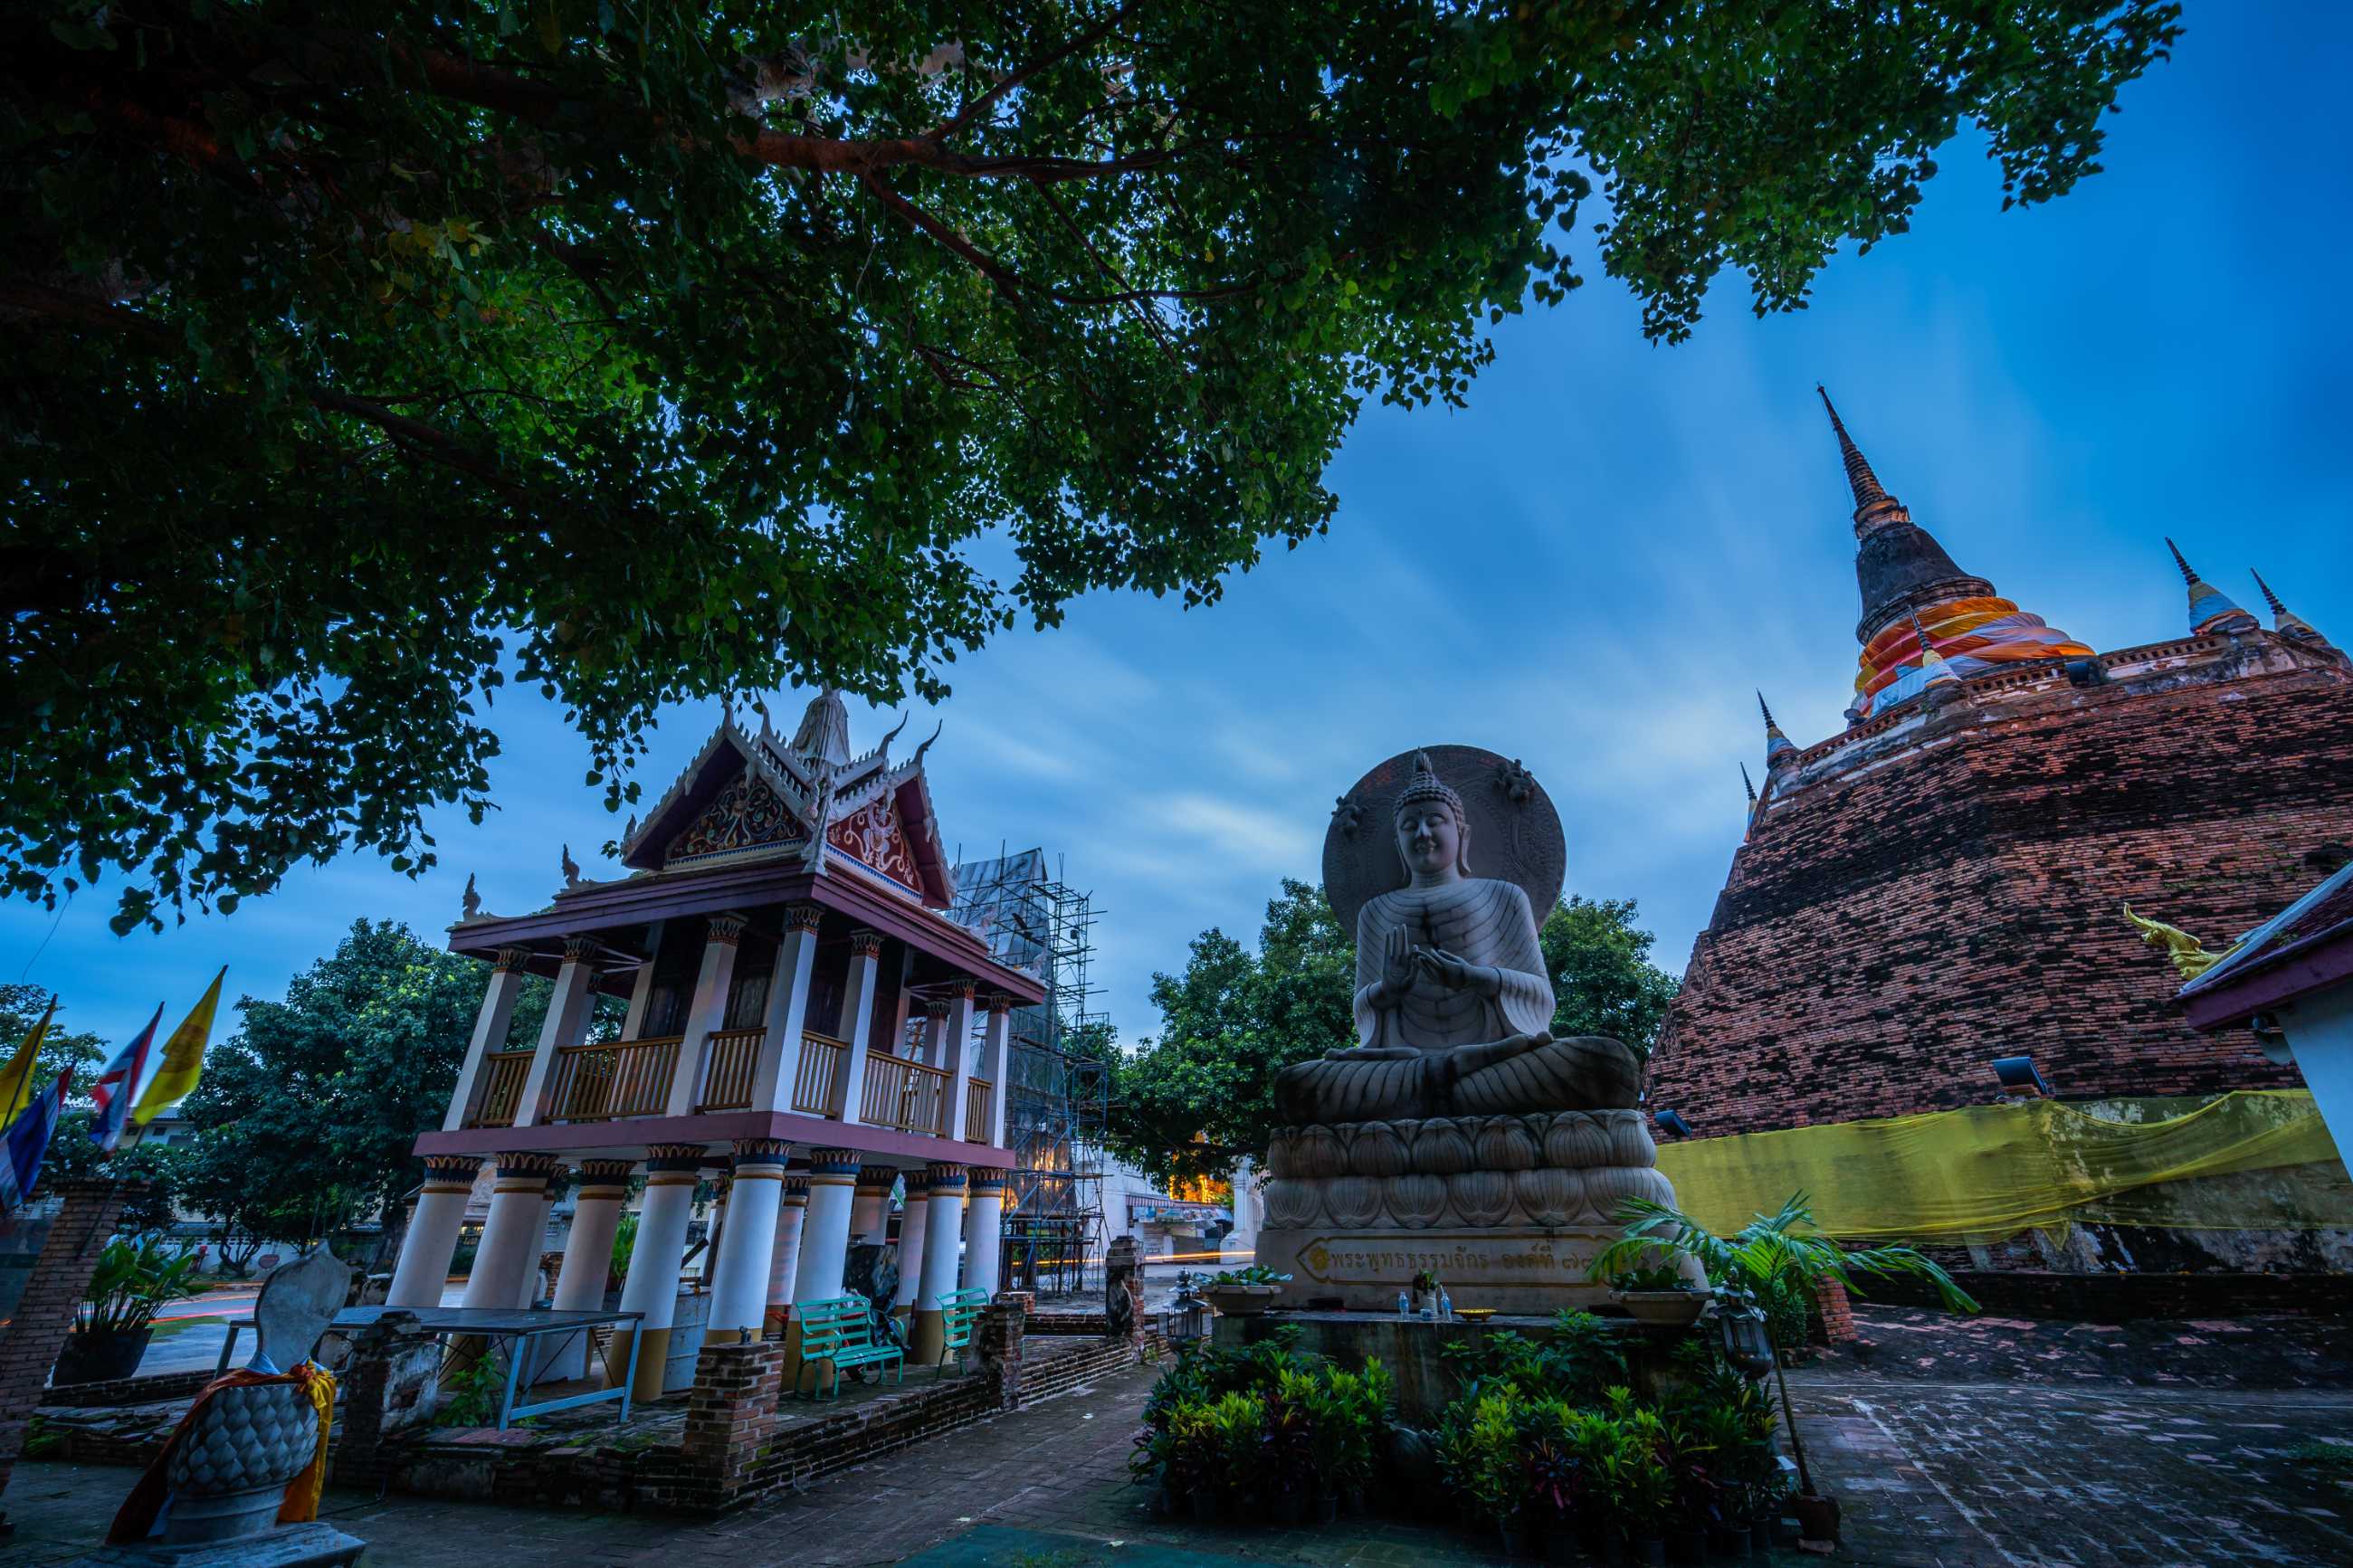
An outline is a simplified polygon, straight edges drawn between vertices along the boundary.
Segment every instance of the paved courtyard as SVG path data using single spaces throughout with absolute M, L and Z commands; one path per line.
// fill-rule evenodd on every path
M 2328 1439 L 2353 1444 L 2353 1392 L 2318 1390 L 1895 1379 L 1837 1362 L 1791 1373 L 1810 1459 L 1846 1509 L 1845 1562 L 1908 1568 L 2353 1563 L 2353 1464 L 2327 1459 Z M 586 1515 L 401 1497 L 331 1492 L 330 1516 L 373 1542 L 378 1568 L 584 1568 L 715 1559 L 737 1567 L 916 1563 L 923 1568 L 1166 1568 L 1230 1562 L 1396 1565 L 1499 1562 L 1451 1530 L 1382 1520 L 1345 1521 L 1335 1531 L 1215 1530 L 1152 1521 L 1124 1472 L 1129 1437 L 1155 1369 L 1146 1366 L 929 1443 L 711 1524 L 640 1515 Z M 0 1564 L 67 1562 L 94 1541 L 132 1479 L 124 1468 L 31 1462 L 20 1467 L 5 1503 L 19 1531 L 0 1552 Z

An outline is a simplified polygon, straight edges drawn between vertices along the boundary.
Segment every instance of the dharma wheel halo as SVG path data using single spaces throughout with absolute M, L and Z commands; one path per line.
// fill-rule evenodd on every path
M 1359 911 L 1368 900 L 1406 886 L 1408 873 L 1396 847 L 1393 806 L 1413 774 L 1418 752 L 1426 753 L 1437 776 L 1460 796 L 1467 822 L 1469 875 L 1511 881 L 1523 888 L 1539 926 L 1557 903 L 1565 879 L 1566 842 L 1556 811 L 1534 776 L 1517 762 L 1476 746 L 1441 745 L 1408 749 L 1367 772 L 1335 804 L 1324 850 L 1323 873 L 1326 894 L 1344 930 L 1354 938 Z

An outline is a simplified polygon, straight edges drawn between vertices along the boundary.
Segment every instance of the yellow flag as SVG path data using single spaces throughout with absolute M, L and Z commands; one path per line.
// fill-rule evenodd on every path
M 203 1054 L 206 1047 L 227 966 L 223 967 L 194 1009 L 164 1044 L 157 1070 L 135 1103 L 128 1120 L 142 1125 L 191 1092 L 200 1079 Z
M 39 1051 L 58 1004 L 54 996 L 39 1022 L 35 1025 L 5 1068 L 0 1068 L 0 1131 L 4 1131 L 33 1100 L 28 1090 L 29 1080 L 37 1067 Z

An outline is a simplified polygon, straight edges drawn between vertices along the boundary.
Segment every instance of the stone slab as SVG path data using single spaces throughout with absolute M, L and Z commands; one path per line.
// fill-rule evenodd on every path
M 1394 1312 L 1397 1294 L 1422 1269 L 1436 1275 L 1456 1308 L 1493 1308 L 1501 1312 L 1547 1315 L 1558 1310 L 1598 1309 L 1609 1305 L 1608 1290 L 1585 1278 L 1593 1257 L 1620 1237 L 1615 1226 L 1544 1228 L 1530 1226 L 1471 1229 L 1351 1229 L 1337 1227 L 1264 1230 L 1258 1238 L 1256 1261 L 1293 1277 L 1282 1298 L 1288 1306 L 1336 1298 L 1350 1310 Z
M 123 1546 L 107 1545 L 74 1562 L 97 1568 L 343 1568 L 358 1561 L 367 1543 L 324 1523 L 314 1521 L 236 1540 L 174 1546 L 159 1542 Z

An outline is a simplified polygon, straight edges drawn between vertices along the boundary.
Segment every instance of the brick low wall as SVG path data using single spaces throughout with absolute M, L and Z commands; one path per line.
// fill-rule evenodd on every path
M 137 1405 L 189 1397 L 200 1391 L 217 1375 L 210 1368 L 205 1368 L 46 1389 L 39 1401 L 43 1406 L 104 1407 Z
M 1025 1351 L 1025 1319 L 1018 1302 L 1001 1300 L 986 1310 L 976 1329 L 972 1371 L 951 1379 L 914 1382 L 809 1420 L 780 1421 L 783 1352 L 779 1342 L 704 1345 L 682 1427 L 670 1432 L 624 1431 L 607 1441 L 586 1435 L 552 1445 L 529 1433 L 406 1431 L 373 1436 L 364 1421 L 339 1421 L 331 1479 L 340 1485 L 372 1485 L 427 1495 L 616 1511 L 649 1510 L 711 1516 L 733 1510 L 781 1489 L 864 1463 L 1009 1410 L 1040 1402 L 1166 1353 L 1168 1345 L 1155 1331 L 1124 1342 L 1049 1329 L 1049 1345 Z

